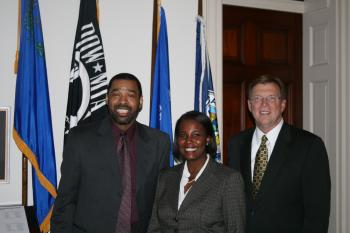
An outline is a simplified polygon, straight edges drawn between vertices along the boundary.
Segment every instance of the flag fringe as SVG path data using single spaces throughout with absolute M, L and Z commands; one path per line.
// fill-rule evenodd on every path
M 18 72 L 18 64 L 19 54 L 19 50 L 16 50 L 15 58 L 14 67 L 14 74 L 17 74 Z
M 32 151 L 22 139 L 15 128 L 13 130 L 13 137 L 16 144 L 23 154 L 28 158 L 36 172 L 37 177 L 43 187 L 56 199 L 57 193 L 55 188 L 51 183 L 44 175 L 41 171 L 38 164 L 36 157 Z
M 53 207 L 53 205 L 50 209 L 49 213 L 47 215 L 43 221 L 40 225 L 40 231 L 46 233 L 48 233 L 50 230 L 50 220 L 52 215 Z

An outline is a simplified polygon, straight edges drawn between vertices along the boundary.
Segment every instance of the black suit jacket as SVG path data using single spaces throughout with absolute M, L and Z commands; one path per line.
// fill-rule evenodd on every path
M 296 128 L 284 123 L 279 134 L 267 166 L 260 188 L 259 192 L 255 200 L 252 199 L 251 190 L 252 185 L 251 160 L 251 142 L 255 128 L 244 131 L 230 139 L 229 146 L 229 166 L 236 169 L 240 170 L 245 182 L 247 207 L 247 220 L 246 233 L 326 233 L 328 228 L 330 209 L 330 176 L 327 152 L 323 142 L 320 138 L 313 134 L 303 130 Z
M 173 232 L 186 233 L 215 232 L 220 233 L 224 232 L 231 233 L 243 233 L 245 221 L 245 210 L 243 180 L 239 173 L 210 159 L 207 166 L 202 174 L 192 186 L 182 203 L 178 211 L 178 200 L 180 185 L 184 164 L 179 165 L 161 172 L 159 178 L 152 216 L 149 227 L 149 233 L 175 233 Z
M 101 121 L 85 126 L 75 128 L 71 131 L 63 153 L 63 161 L 61 167 L 61 179 L 51 221 L 51 233 L 75 233 L 79 232 L 102 233 L 114 233 L 117 221 L 117 217 L 122 193 L 122 183 L 112 128 L 112 120 L 108 117 Z M 137 122 L 135 139 L 136 149 L 136 201 L 139 221 L 133 225 L 133 232 L 146 232 L 151 214 L 158 176 L 160 170 L 168 165 L 170 142 L 167 135 L 157 130 L 148 127 Z

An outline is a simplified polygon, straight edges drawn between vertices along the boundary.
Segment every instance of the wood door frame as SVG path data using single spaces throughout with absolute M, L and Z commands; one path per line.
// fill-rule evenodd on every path
M 223 120 L 223 56 L 222 52 L 223 28 L 223 10 L 222 12 L 223 5 L 229 5 L 247 7 L 253 7 L 259 9 L 275 10 L 296 13 L 305 13 L 305 4 L 304 2 L 288 0 L 214 0 L 203 0 L 203 15 L 206 22 L 206 27 L 207 43 L 209 54 L 214 88 L 215 90 L 219 128 L 221 151 L 223 151 L 223 128 L 222 124 Z

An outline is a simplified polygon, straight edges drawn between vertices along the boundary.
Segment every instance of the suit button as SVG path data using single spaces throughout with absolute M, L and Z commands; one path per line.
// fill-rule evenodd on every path
M 178 222 L 178 217 L 176 217 L 174 218 L 175 222 Z

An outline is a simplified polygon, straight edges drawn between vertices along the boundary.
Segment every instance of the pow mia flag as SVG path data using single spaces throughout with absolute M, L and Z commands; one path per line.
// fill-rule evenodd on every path
M 77 125 L 97 120 L 101 118 L 106 114 L 107 110 L 105 102 L 105 98 L 107 91 L 107 81 L 105 61 L 101 35 L 97 18 L 97 13 L 96 0 L 81 0 L 79 16 L 74 45 L 69 83 L 69 89 L 65 123 L 65 140 L 71 128 Z

